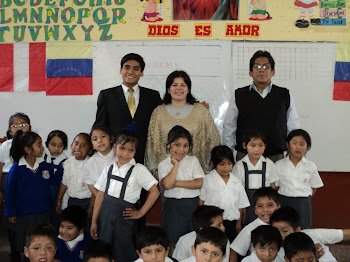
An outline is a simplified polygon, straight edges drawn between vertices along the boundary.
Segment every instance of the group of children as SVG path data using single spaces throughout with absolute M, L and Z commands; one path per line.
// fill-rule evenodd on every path
M 102 240 L 112 245 L 113 257 L 119 261 L 133 262 L 138 256 L 146 261 L 159 261 L 144 259 L 147 255 L 170 252 L 178 261 L 237 261 L 239 256 L 246 256 L 252 242 L 253 248 L 252 256 L 256 255 L 260 261 L 271 261 L 261 258 L 266 252 L 270 256 L 281 247 L 281 240 L 276 238 L 271 242 L 265 235 L 274 237 L 276 230 L 264 227 L 253 234 L 258 226 L 269 224 L 274 213 L 280 207 L 293 207 L 302 219 L 289 231 L 308 230 L 311 226 L 311 198 L 323 184 L 314 164 L 304 157 L 311 146 L 311 139 L 307 132 L 301 129 L 290 132 L 286 141 L 289 155 L 275 164 L 263 156 L 267 143 L 263 135 L 254 131 L 247 133 L 243 145 L 249 154 L 234 165 L 233 152 L 226 146 L 218 146 L 212 149 L 210 162 L 214 170 L 205 175 L 198 159 L 190 154 L 193 143 L 191 135 L 184 127 L 176 126 L 170 130 L 166 147 L 170 155 L 158 165 L 159 184 L 164 190 L 165 201 L 163 207 L 160 232 L 153 228 L 144 231 L 146 241 L 139 236 L 136 240 L 136 250 L 133 238 L 134 220 L 145 216 L 159 196 L 158 182 L 145 166 L 135 162 L 134 158 L 138 142 L 136 127 L 128 126 L 114 137 L 105 126 L 93 126 L 90 134 L 80 133 L 73 139 L 71 147 L 72 157 L 68 159 L 64 152 L 67 147 L 67 137 L 62 131 L 56 130 L 50 133 L 46 142 L 47 152 L 43 155 L 44 149 L 40 136 L 31 131 L 30 118 L 22 113 L 16 113 L 9 119 L 8 140 L 0 146 L 0 164 L 3 184 L 6 183 L 5 214 L 8 218 L 9 238 L 13 262 L 17 260 L 24 247 L 26 257 L 30 257 L 31 243 L 25 240 L 26 232 L 36 224 L 49 223 L 59 229 L 58 245 L 54 240 L 54 247 L 58 250 L 56 258 L 62 261 L 76 261 L 59 257 L 64 253 L 85 260 L 84 249 L 90 238 Z M 140 196 L 142 188 L 148 191 L 147 200 L 139 210 L 134 207 Z M 152 234 L 159 249 L 141 251 Z M 289 251 L 290 244 L 285 251 L 286 259 L 293 261 Z M 337 241 L 344 235 L 338 230 Z

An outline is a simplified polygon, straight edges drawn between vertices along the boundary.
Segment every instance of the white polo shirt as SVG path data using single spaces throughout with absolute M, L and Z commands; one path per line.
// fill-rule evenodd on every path
M 148 191 L 153 185 L 157 185 L 158 183 L 151 173 L 150 173 L 146 167 L 141 164 L 136 164 L 136 162 L 133 158 L 131 161 L 124 165 L 119 168 L 116 162 L 113 163 L 113 168 L 112 175 L 120 177 L 124 179 L 128 171 L 134 164 L 135 166 L 127 183 L 124 199 L 126 201 L 133 204 L 136 203 L 140 196 L 142 188 Z M 118 198 L 120 197 L 120 195 L 123 183 L 120 181 L 111 178 L 107 194 L 109 195 Z M 94 186 L 99 191 L 105 192 L 107 181 L 108 173 L 110 166 L 107 166 L 103 169 L 102 173 L 96 182 Z
M 83 160 L 76 160 L 74 156 L 65 161 L 64 164 L 64 170 L 63 174 L 62 183 L 63 184 L 67 186 L 67 192 L 69 196 L 70 197 L 74 198 L 83 199 L 90 198 L 91 196 L 91 192 L 88 187 L 86 183 L 83 182 L 83 170 L 84 166 L 89 158 L 89 156 L 88 156 Z
M 285 196 L 292 197 L 307 197 L 312 195 L 312 188 L 318 188 L 323 187 L 323 183 L 318 172 L 315 164 L 304 157 L 301 160 L 296 166 L 291 162 L 288 156 L 276 162 L 276 167 L 279 178 L 279 187 L 278 193 Z
M 12 145 L 12 139 L 9 139 L 2 143 L 0 147 L 0 162 L 5 164 L 4 165 L 2 171 L 4 173 L 8 173 L 13 164 L 13 161 L 11 157 L 10 156 L 10 149 Z
M 205 205 L 209 205 L 216 206 L 224 210 L 223 216 L 224 220 L 238 220 L 240 217 L 239 209 L 248 207 L 250 204 L 246 193 L 244 188 L 238 178 L 234 176 L 230 173 L 227 185 L 222 178 L 214 168 L 210 173 L 206 175 L 203 181 L 203 187 L 201 188 L 200 199 L 203 200 Z
M 265 186 L 269 187 L 271 183 L 278 181 L 278 177 L 275 165 L 271 160 L 262 156 L 260 158 L 255 166 L 251 163 L 248 155 L 247 154 L 244 158 L 237 162 L 232 171 L 233 175 L 235 175 L 241 182 L 244 188 L 245 186 L 245 171 L 244 167 L 243 162 L 247 163 L 248 170 L 262 170 L 262 163 L 266 161 L 266 170 L 265 179 L 266 177 Z M 249 177 L 249 189 L 258 189 L 262 187 L 262 175 L 260 174 L 250 174 Z
M 94 185 L 98 179 L 101 174 L 103 170 L 106 166 L 110 166 L 112 164 L 116 161 L 115 151 L 112 148 L 111 151 L 106 155 L 102 155 L 99 151 L 95 152 L 93 156 L 88 160 L 85 166 L 83 171 L 84 177 L 84 182 L 89 185 Z
M 194 156 L 190 156 L 186 155 L 180 162 L 179 168 L 176 176 L 176 180 L 179 181 L 193 180 L 199 178 L 204 178 L 204 173 L 198 159 Z M 199 196 L 200 192 L 200 189 L 190 189 L 175 187 L 164 192 L 164 196 L 168 198 L 174 198 L 178 199 L 187 198 L 193 198 Z M 160 181 L 169 174 L 173 167 L 170 156 L 158 164 L 158 173 Z

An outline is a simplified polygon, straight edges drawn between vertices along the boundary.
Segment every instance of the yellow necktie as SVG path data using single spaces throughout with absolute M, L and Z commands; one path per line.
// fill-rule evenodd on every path
M 132 117 L 134 117 L 136 110 L 135 98 L 133 94 L 134 90 L 131 88 L 129 88 L 128 91 L 130 93 L 128 99 L 128 104 L 129 110 L 131 114 Z

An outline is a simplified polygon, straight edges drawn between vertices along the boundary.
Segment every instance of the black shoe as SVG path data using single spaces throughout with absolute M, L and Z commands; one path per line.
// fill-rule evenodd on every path
M 309 21 L 311 21 L 311 25 L 321 25 L 321 19 L 319 18 L 313 18 Z
M 304 19 L 300 19 L 295 22 L 295 26 L 299 28 L 305 28 L 309 27 L 309 21 L 308 21 Z

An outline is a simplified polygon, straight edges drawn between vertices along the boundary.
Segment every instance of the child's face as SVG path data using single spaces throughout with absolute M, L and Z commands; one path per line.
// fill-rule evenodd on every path
M 14 136 L 14 134 L 19 130 L 23 130 L 21 131 L 26 132 L 30 131 L 30 125 L 23 119 L 19 117 L 14 117 L 12 123 L 9 128 L 9 131 L 12 136 Z
M 232 171 L 233 165 L 233 163 L 228 159 L 226 158 L 218 164 L 215 168 L 217 172 L 220 176 L 229 176 L 230 172 Z
M 58 156 L 63 152 L 64 148 L 64 144 L 61 138 L 57 136 L 54 136 L 49 142 L 47 148 L 48 146 L 49 153 L 50 151 L 51 156 Z
M 103 155 L 107 155 L 111 150 L 112 146 L 111 143 L 111 139 L 109 135 L 103 131 L 101 130 L 94 130 L 91 135 L 91 142 L 92 140 L 93 149 L 94 149 L 99 152 Z
M 280 206 L 276 204 L 276 202 L 268 197 L 259 197 L 257 201 L 255 207 L 255 213 L 263 222 L 268 223 L 269 223 L 271 215 L 273 214 L 276 209 L 280 208 Z
M 62 221 L 59 228 L 59 233 L 62 238 L 65 242 L 68 242 L 75 239 L 76 238 L 85 230 L 83 229 L 79 230 L 75 225 L 68 221 Z
M 196 258 L 196 262 L 222 262 L 226 255 L 227 254 L 223 254 L 222 250 L 209 242 L 203 242 L 199 244 L 196 247 L 192 246 L 192 253 Z
M 118 167 L 120 167 L 125 164 L 126 164 L 131 161 L 134 157 L 136 152 L 136 147 L 135 143 L 134 143 L 129 142 L 124 144 L 122 143 L 115 145 L 115 148 L 116 156 L 118 160 Z
M 123 66 L 120 70 L 120 74 L 122 75 L 123 83 L 125 86 L 130 87 L 130 88 L 135 86 L 138 82 L 141 76 L 143 76 L 143 72 L 141 71 L 141 67 L 139 62 L 135 60 L 129 60 L 125 62 Z
M 276 257 L 279 250 L 278 245 L 275 243 L 267 244 L 263 246 L 259 243 L 257 243 L 255 247 L 252 248 L 255 250 L 257 256 L 261 262 L 272 262 Z
M 317 261 L 315 255 L 312 251 L 307 251 L 305 252 L 299 252 L 295 255 L 289 260 L 289 259 L 285 257 L 286 262 L 315 262 Z
M 111 261 L 107 258 L 103 257 L 98 257 L 96 258 L 91 258 L 86 261 L 88 262 L 114 262 L 114 259 Z
M 29 247 L 24 247 L 24 252 L 25 256 L 29 259 L 30 262 L 51 262 L 55 261 L 54 256 L 55 258 L 56 250 L 56 246 L 53 240 L 50 238 L 46 236 L 38 236 L 33 239 L 30 244 Z
M 143 259 L 144 262 L 164 262 L 166 257 L 168 256 L 169 247 L 167 250 L 166 248 L 159 244 L 155 245 L 156 244 L 148 246 L 147 246 L 141 249 L 141 252 L 137 251 L 138 254 L 141 259 Z
M 266 148 L 266 146 L 264 142 L 263 142 L 261 138 L 251 138 L 248 144 L 243 143 L 243 147 L 247 150 L 250 160 L 259 160 L 260 157 L 264 152 Z
M 308 145 L 303 136 L 295 136 L 287 143 L 287 147 L 291 156 L 295 158 L 300 159 L 305 155 L 308 149 Z
M 78 135 L 74 140 L 71 146 L 72 153 L 76 160 L 84 160 L 88 154 L 90 150 L 90 145 L 89 143 L 84 136 Z
M 292 233 L 296 232 L 300 232 L 301 230 L 300 225 L 295 231 L 294 229 L 291 225 L 286 222 L 281 221 L 279 222 L 275 222 L 271 225 L 279 230 L 283 240 L 289 235 Z
M 180 161 L 188 154 L 189 150 L 189 142 L 187 138 L 180 138 L 175 141 L 176 142 L 171 143 L 168 147 L 170 147 L 170 151 L 171 157 L 175 158 L 178 161 Z
M 27 154 L 30 154 L 30 156 L 37 158 L 42 156 L 44 149 L 43 145 L 42 144 L 42 140 L 39 136 L 34 143 L 31 148 L 27 147 L 25 147 L 25 150 Z
M 225 228 L 223 224 L 223 217 L 222 215 L 218 215 L 220 216 L 216 216 L 213 220 L 213 222 L 210 226 L 210 227 L 214 227 L 219 229 L 223 232 L 225 232 Z

